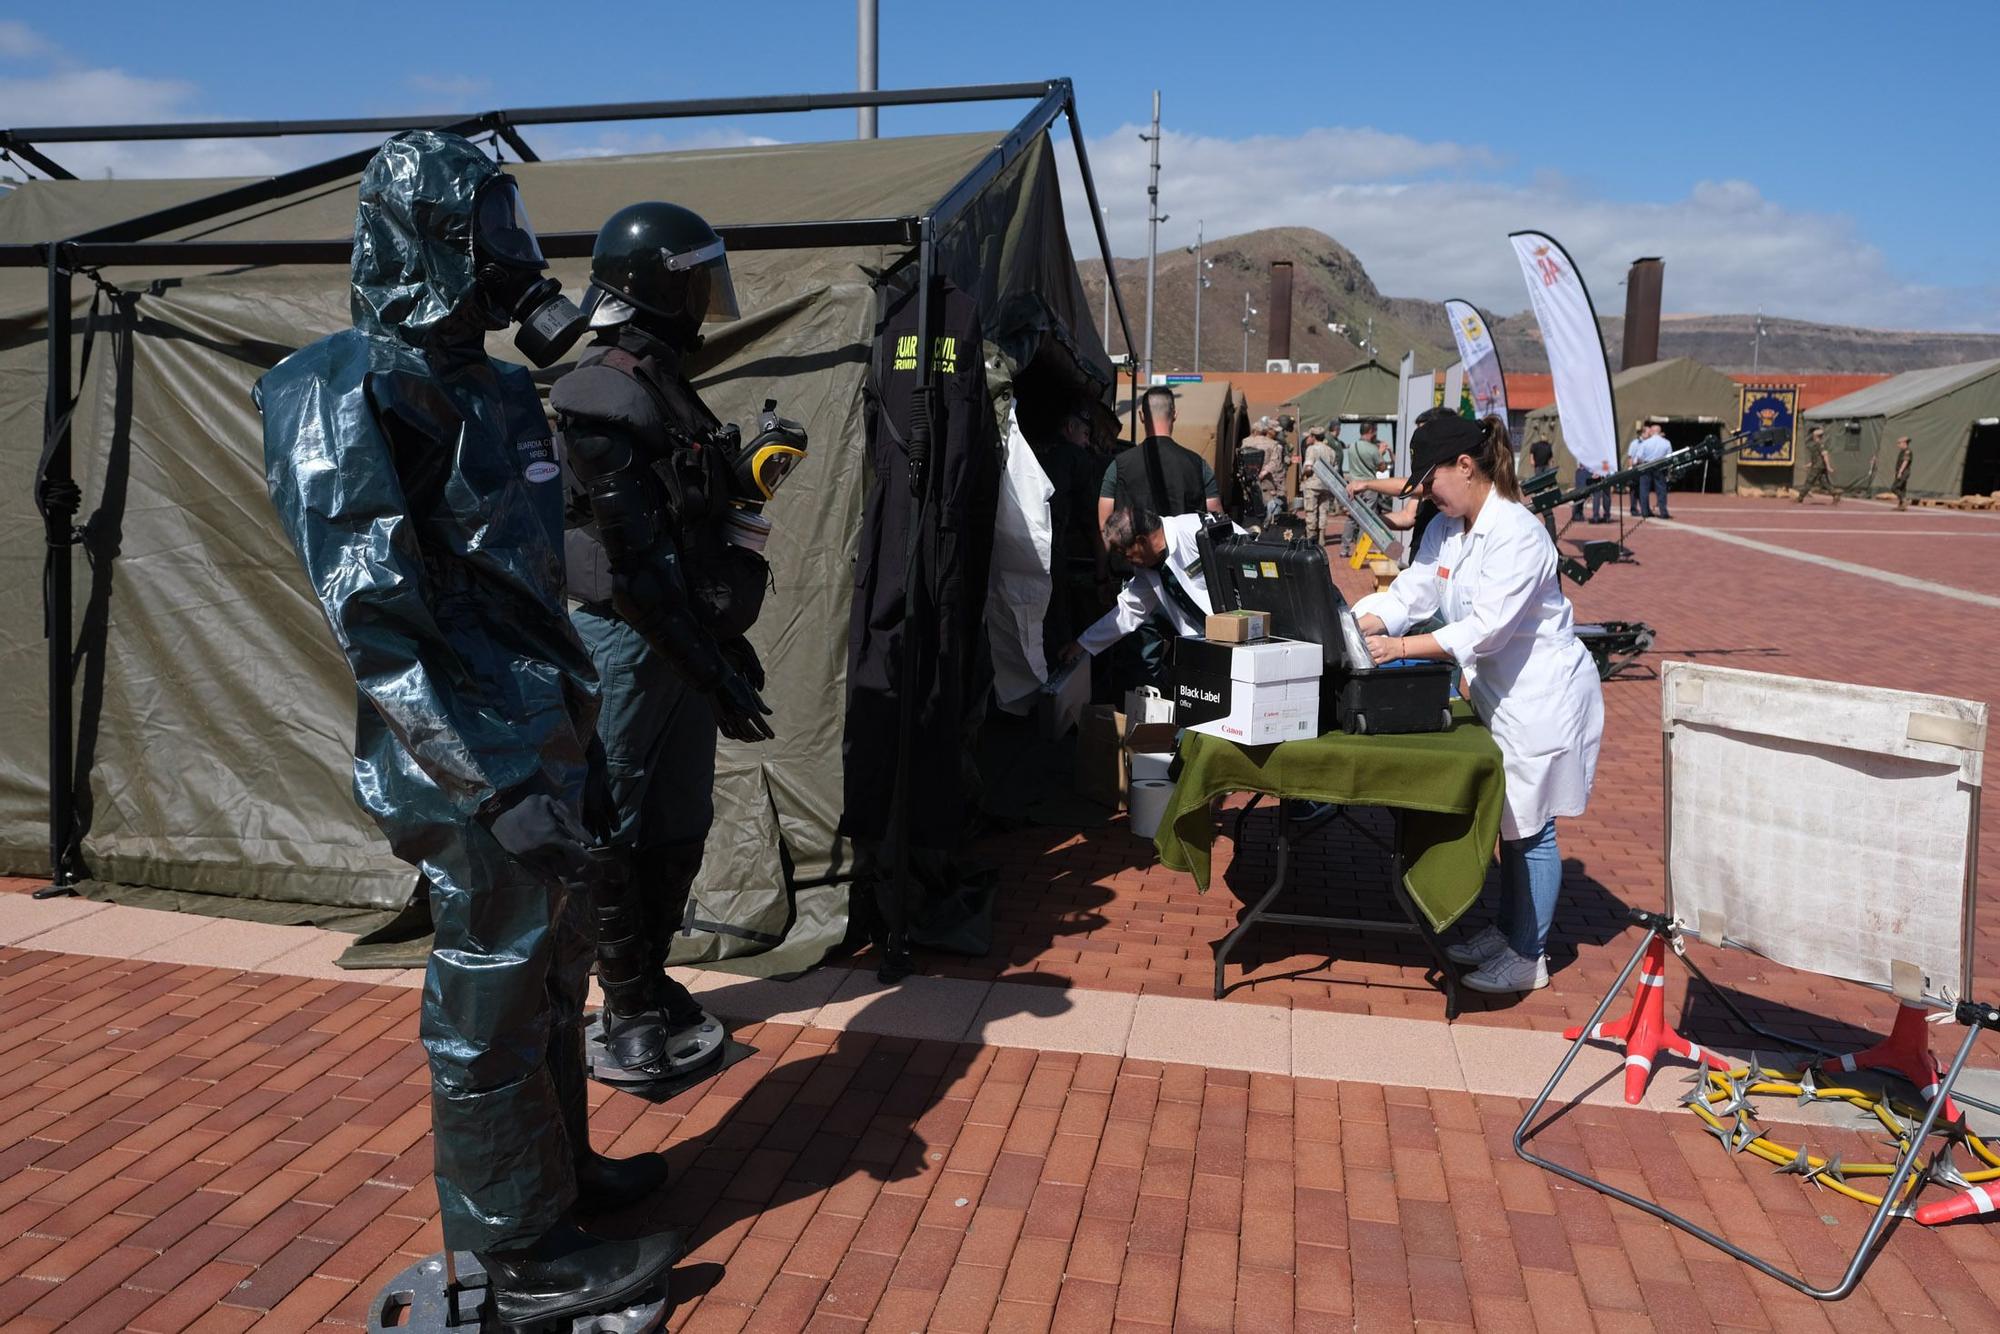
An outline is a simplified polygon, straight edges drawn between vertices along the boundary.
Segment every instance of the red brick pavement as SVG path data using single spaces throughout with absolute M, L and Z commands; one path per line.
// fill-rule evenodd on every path
M 694 1249 L 676 1274 L 674 1330 L 1219 1330 L 1856 1328 L 2000 1329 L 2000 1229 L 1898 1230 L 1853 1299 L 1824 1308 L 1744 1270 L 1690 1239 L 1515 1160 L 1507 1141 L 1523 1108 L 1516 1100 L 764 1025 L 739 1033 L 760 1052 L 710 1083 L 660 1107 L 594 1089 L 596 1144 L 617 1154 L 664 1148 L 677 1185 L 626 1228 L 661 1222 L 691 1228 Z M 5 949 L 0 965 L 0 1326 L 19 1331 L 342 1330 L 358 1326 L 378 1285 L 439 1243 L 415 994 L 405 989 Z M 1863 1210 L 1724 1151 L 1686 1116 L 1587 1107 L 1557 1121 L 1542 1142 L 1551 1154 L 1665 1202 L 1824 1281 L 1862 1228 Z M 1854 1160 L 1880 1151 L 1859 1135 L 1820 1141 Z
M 1991 664 L 2000 660 L 2000 613 L 1653 524 L 1631 538 L 1641 564 L 1612 566 L 1571 594 L 1581 619 L 1644 619 L 1660 636 L 1644 667 L 1675 659 L 2000 701 Z M 1076 836 L 1034 828 L 982 839 L 974 855 L 997 868 L 1000 887 L 995 951 L 987 960 L 927 960 L 935 971 L 962 976 L 1065 979 L 1078 986 L 1208 996 L 1214 945 L 1235 924 L 1242 897 L 1262 889 L 1274 867 L 1255 816 L 1243 848 L 1232 847 L 1226 821 L 1217 840 L 1215 890 L 1199 895 L 1189 878 L 1153 864 L 1150 846 L 1131 839 L 1120 822 Z M 1518 1001 L 1474 999 L 1462 1022 L 1554 1029 L 1586 1018 L 1637 942 L 1622 922 L 1625 907 L 1659 908 L 1664 890 L 1659 850 L 1661 784 L 1658 682 L 1629 674 L 1606 684 L 1606 736 L 1590 811 L 1560 826 L 1566 885 L 1552 944 L 1553 985 Z M 1326 938 L 1323 933 L 1275 927 L 1251 935 L 1232 960 L 1230 1000 L 1440 1018 L 1444 1006 L 1415 947 L 1381 937 Z M 1705 965 L 1759 1022 L 1823 1042 L 1860 1046 L 1867 1031 L 1886 1032 L 1893 1006 L 1882 997 L 1731 954 L 1704 953 Z M 1813 542 L 1839 559 L 1880 565 L 1895 548 L 1870 531 L 1927 524 L 1946 532 L 2000 528 L 2000 519 L 1688 495 L 1675 502 L 1690 524 L 1852 528 L 1852 536 Z M 1356 915 L 1387 914 L 1384 859 L 1366 839 L 1336 828 L 1302 859 L 1297 901 L 1313 911 Z M 1978 977 L 2000 981 L 2000 818 L 1983 821 Z M 2000 567 L 2000 540 L 1959 543 L 1961 561 L 1947 569 L 1919 563 L 1912 572 L 1980 592 Z M 1686 1026 L 1699 1041 L 1744 1037 L 1711 1001 Z M 1340 566 L 1335 577 L 1352 596 L 1366 589 L 1366 577 Z M 1616 530 L 1578 525 L 1569 536 L 1604 537 Z M 1967 570 L 1981 559 L 1994 563 L 1973 578 Z M 1976 1063 L 2000 1063 L 1998 1052 L 1975 1056 Z M 1783 545 L 1784 534 L 1752 534 Z

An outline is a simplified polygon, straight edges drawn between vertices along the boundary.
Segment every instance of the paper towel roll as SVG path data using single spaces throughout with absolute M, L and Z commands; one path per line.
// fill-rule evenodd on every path
M 1128 814 L 1130 829 L 1135 836 L 1149 840 L 1154 837 L 1175 785 L 1163 780 L 1137 780 L 1130 783 L 1128 797 Z
M 1132 752 L 1129 758 L 1129 779 L 1134 782 L 1143 781 L 1169 781 L 1169 769 L 1173 756 L 1169 753 Z

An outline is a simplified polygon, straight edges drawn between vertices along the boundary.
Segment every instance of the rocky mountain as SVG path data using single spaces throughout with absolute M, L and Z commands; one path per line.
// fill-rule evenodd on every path
M 1383 296 L 1356 256 L 1329 236 L 1308 228 L 1274 228 L 1213 240 L 1205 248 L 1208 282 L 1201 301 L 1201 360 L 1205 369 L 1226 370 L 1245 366 L 1244 299 L 1259 312 L 1249 319 L 1248 366 L 1261 371 L 1268 352 L 1271 261 L 1288 258 L 1294 265 L 1292 357 L 1334 372 L 1363 358 L 1359 342 L 1372 336 L 1378 360 L 1394 366 L 1406 351 L 1415 351 L 1419 366 L 1437 367 L 1455 359 L 1450 330 L 1439 301 Z M 1891 373 L 1931 366 L 2000 358 L 2000 334 L 1893 331 L 1840 326 L 1765 316 L 1761 346 L 1756 345 L 1754 315 L 1669 315 L 1661 321 L 1661 357 L 1688 356 L 1721 370 L 1798 373 Z M 1194 368 L 1194 256 L 1178 248 L 1159 255 L 1156 274 L 1155 366 L 1159 369 Z M 1524 309 L 1510 314 L 1485 312 L 1508 371 L 1546 372 L 1546 358 L 1532 314 Z M 1133 335 L 1144 349 L 1145 260 L 1116 259 L 1118 283 Z M 1613 297 L 1599 292 L 1601 330 L 1614 371 L 1621 361 L 1623 314 L 1604 310 Z M 1078 264 L 1084 285 L 1101 323 L 1104 297 L 1101 262 L 1090 258 Z M 1108 344 L 1117 353 L 1127 349 L 1122 333 L 1114 332 Z

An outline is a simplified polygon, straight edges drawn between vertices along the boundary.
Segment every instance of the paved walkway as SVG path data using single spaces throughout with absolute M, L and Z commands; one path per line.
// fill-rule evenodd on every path
M 1749 1275 L 1703 1246 L 1515 1160 L 1507 1141 L 1524 1108 L 1520 1098 L 1400 1084 L 1402 1062 L 1380 1059 L 1362 1080 L 1336 1080 L 1087 1052 L 894 1036 L 770 1021 L 737 1030 L 758 1055 L 662 1106 L 593 1089 L 595 1141 L 605 1152 L 667 1151 L 676 1187 L 616 1226 L 688 1226 L 696 1245 L 676 1274 L 675 1330 L 1607 1329 L 2000 1328 L 2000 1233 L 1983 1226 L 1897 1231 L 1855 1298 L 1827 1309 Z M 383 1281 L 438 1245 L 423 1058 L 412 1038 L 417 994 L 408 988 L 6 948 L 0 951 L 0 1238 L 0 1321 L 8 1330 L 351 1330 Z M 1862 1211 L 1719 1148 L 1686 1114 L 1588 1105 L 1556 1121 L 1543 1139 L 1549 1150 L 1826 1279 L 1862 1225 Z M 1878 1151 L 1865 1135 L 1821 1128 L 1815 1142 L 1859 1160 Z

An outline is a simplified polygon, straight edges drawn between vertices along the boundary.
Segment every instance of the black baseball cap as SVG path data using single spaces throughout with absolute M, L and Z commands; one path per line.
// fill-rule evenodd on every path
M 1475 422 L 1456 415 L 1435 417 L 1418 425 L 1411 435 L 1411 473 L 1402 493 L 1408 495 L 1439 466 L 1451 462 L 1461 455 L 1478 455 L 1484 445 L 1484 433 Z

